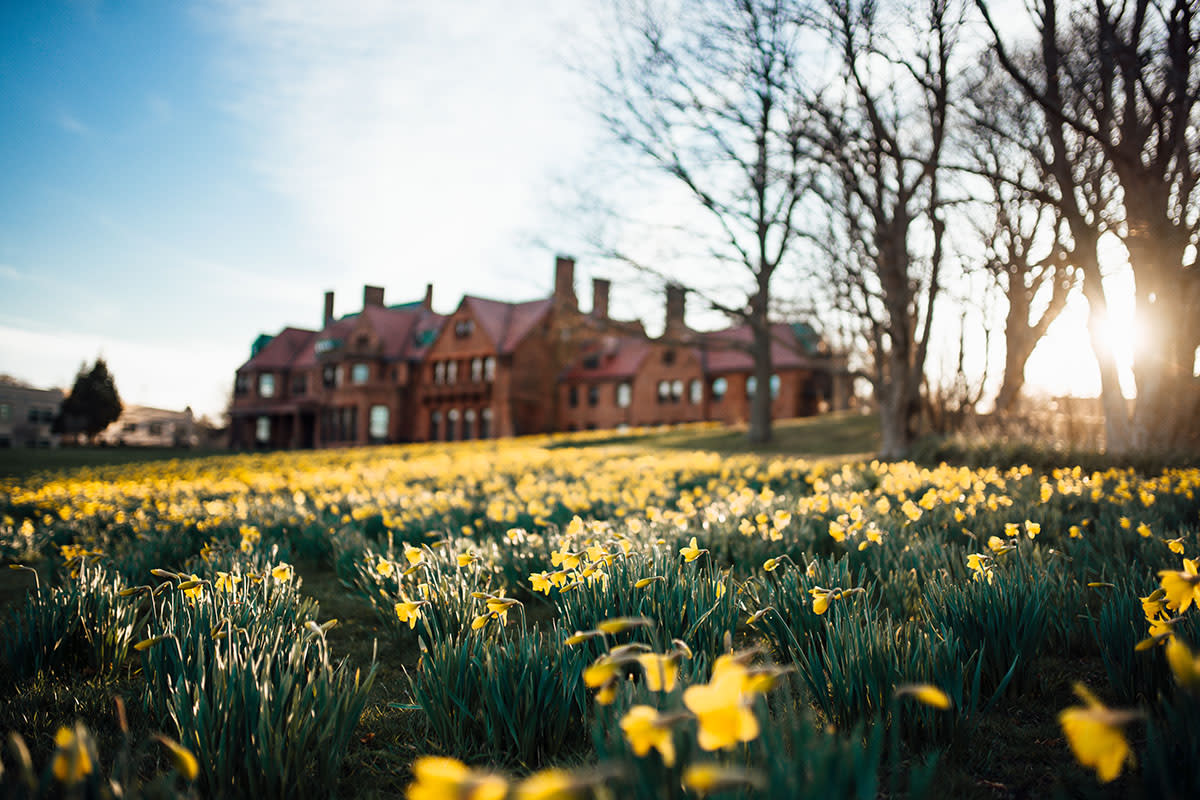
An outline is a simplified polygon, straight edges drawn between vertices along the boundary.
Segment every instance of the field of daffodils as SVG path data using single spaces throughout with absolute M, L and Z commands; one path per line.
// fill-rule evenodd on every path
M 255 797 L 405 796 L 413 800 L 458 799 L 1127 796 L 1195 798 L 1200 784 L 1200 471 L 922 468 L 910 463 L 827 463 L 609 445 L 577 436 L 498 442 L 218 457 L 46 474 L 0 482 L 0 561 L 13 598 L 0 609 L 0 795 L 7 797 Z M 339 621 L 323 611 L 302 576 L 327 574 L 343 608 L 358 607 L 376 631 L 364 657 L 339 653 Z M 395 782 L 378 780 L 382 763 Z

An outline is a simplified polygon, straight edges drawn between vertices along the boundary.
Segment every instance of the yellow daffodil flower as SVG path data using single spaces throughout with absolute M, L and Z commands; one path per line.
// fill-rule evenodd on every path
M 1076 684 L 1075 691 L 1085 702 L 1086 706 L 1072 706 L 1059 713 L 1059 722 L 1076 759 L 1081 765 L 1095 769 L 1099 780 L 1107 784 L 1118 777 L 1125 763 L 1131 760 L 1130 748 L 1121 727 L 1136 718 L 1137 714 L 1109 709 L 1082 685 Z
M 670 724 L 656 709 L 645 705 L 634 705 L 620 721 L 620 726 L 634 753 L 640 757 L 646 756 L 652 748 L 657 750 L 666 766 L 672 766 L 675 762 L 675 751 Z

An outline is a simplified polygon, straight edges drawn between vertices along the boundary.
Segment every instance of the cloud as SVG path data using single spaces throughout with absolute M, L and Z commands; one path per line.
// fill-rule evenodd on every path
M 70 112 L 63 110 L 58 114 L 58 124 L 65 130 L 71 133 L 82 135 L 86 135 L 90 133 L 91 129 Z
M 16 281 L 22 280 L 25 276 L 14 267 L 4 264 L 0 264 L 0 279 Z
M 571 103 L 568 73 L 552 56 L 558 30 L 571 22 L 567 13 L 539 0 L 477 0 L 467 3 L 400 3 L 366 0 L 350 3 L 215 0 L 208 8 L 210 21 L 225 33 L 224 72 L 231 87 L 229 109 L 249 133 L 257 171 L 277 191 L 292 201 L 353 278 L 369 280 L 395 273 L 421 279 L 436 271 L 440 298 L 466 288 L 494 292 L 503 280 L 510 286 L 506 296 L 543 292 L 549 282 L 550 265 L 537 263 L 531 280 L 525 244 L 530 231 L 547 225 L 541 196 L 546 176 L 581 152 L 587 142 Z

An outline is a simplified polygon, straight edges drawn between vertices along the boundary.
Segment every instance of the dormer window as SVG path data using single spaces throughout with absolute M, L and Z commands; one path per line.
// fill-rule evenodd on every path
M 258 384 L 258 395 L 263 398 L 271 398 L 275 396 L 275 376 L 271 373 L 263 373 L 259 375 Z
M 591 370 L 597 369 L 599 366 L 599 356 L 595 355 L 591 355 L 584 358 L 583 363 L 583 368 Z
M 462 319 L 457 321 L 456 321 L 454 330 L 457 338 L 467 338 L 473 333 L 474 327 L 473 319 Z
M 676 353 L 674 349 L 667 349 L 662 354 L 662 363 L 665 365 L 671 365 L 675 363 L 676 359 Z

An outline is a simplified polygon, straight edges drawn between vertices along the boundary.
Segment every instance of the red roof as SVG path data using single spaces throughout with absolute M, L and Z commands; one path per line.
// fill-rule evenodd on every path
M 742 325 L 701 334 L 705 359 L 705 371 L 711 373 L 749 371 L 753 369 L 753 358 L 748 348 L 752 340 L 752 332 L 749 325 Z M 792 326 L 787 323 L 772 323 L 771 328 L 772 339 L 771 356 L 773 369 L 787 369 L 811 367 L 813 362 L 803 354 L 801 342 L 797 339 Z
M 620 337 L 608 337 L 599 345 L 586 351 L 581 359 L 565 371 L 563 378 L 573 380 L 597 380 L 627 378 L 633 377 L 652 348 L 652 343 L 644 338 L 622 336 Z M 593 359 L 596 366 L 592 367 L 587 366 Z
M 370 306 L 360 312 L 337 319 L 319 331 L 313 331 L 288 327 L 273 338 L 240 369 L 261 370 L 292 368 L 297 369 L 311 368 L 318 365 L 316 346 L 319 341 L 331 340 L 345 344 L 364 319 L 382 342 L 382 355 L 387 361 L 420 360 L 434 339 L 445 318 L 416 303 L 408 306 L 393 308 Z
M 520 303 L 511 303 L 466 295 L 463 299 L 463 304 L 470 309 L 473 317 L 492 341 L 499 355 L 510 354 L 548 313 L 552 306 L 552 298 L 548 298 Z
M 286 368 L 292 365 L 295 360 L 305 352 L 310 352 L 317 336 L 317 331 L 287 327 L 267 343 L 243 365 L 241 369 L 269 370 Z

